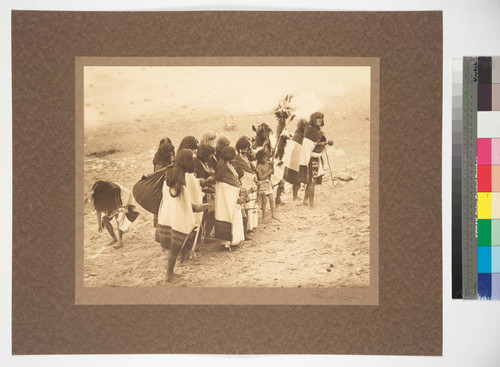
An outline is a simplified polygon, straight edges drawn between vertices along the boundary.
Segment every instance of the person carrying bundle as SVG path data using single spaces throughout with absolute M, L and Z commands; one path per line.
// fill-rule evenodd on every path
M 93 186 L 91 192 L 91 198 L 96 214 L 98 226 L 98 232 L 102 232 L 102 228 L 106 228 L 113 240 L 106 245 L 118 249 L 123 247 L 123 240 L 122 242 L 123 233 L 128 231 L 132 222 L 138 217 L 139 212 L 135 211 L 136 203 L 130 191 L 119 184 L 107 181 L 96 181 Z M 115 219 L 117 223 L 117 236 L 114 231 L 111 219 Z
M 170 139 L 168 137 L 161 139 L 160 144 L 156 153 L 153 160 L 154 172 L 156 172 L 163 168 L 168 166 L 173 163 L 175 156 L 175 148 L 172 143 Z M 153 226 L 155 229 L 158 222 L 157 219 L 157 214 L 154 214 Z

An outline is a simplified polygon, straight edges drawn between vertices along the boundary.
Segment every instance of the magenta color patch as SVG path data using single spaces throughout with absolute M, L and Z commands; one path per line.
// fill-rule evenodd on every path
M 500 139 L 496 138 L 494 139 L 492 139 L 491 146 L 491 157 L 492 165 L 500 165 Z
M 478 138 L 477 141 L 477 155 L 478 165 L 491 165 L 492 163 L 492 139 L 490 138 Z M 498 147 L 500 150 L 500 139 L 493 139 L 499 141 L 499 147 Z M 500 158 L 499 156 L 499 160 L 500 162 Z

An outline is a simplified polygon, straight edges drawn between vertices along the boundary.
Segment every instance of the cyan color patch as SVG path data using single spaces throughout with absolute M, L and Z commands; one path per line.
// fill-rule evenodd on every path
M 492 257 L 491 248 L 493 247 L 487 246 L 480 246 L 482 247 L 478 247 L 478 273 L 491 273 L 492 267 Z

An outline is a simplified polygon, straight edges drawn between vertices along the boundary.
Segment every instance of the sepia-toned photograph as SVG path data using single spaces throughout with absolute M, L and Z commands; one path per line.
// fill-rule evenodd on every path
M 83 205 L 79 220 L 83 221 L 81 261 L 84 288 L 315 288 L 369 288 L 373 269 L 373 250 L 371 242 L 371 177 L 373 141 L 372 121 L 373 71 L 369 65 L 209 65 L 115 65 L 83 66 L 80 97 L 83 147 L 82 172 Z

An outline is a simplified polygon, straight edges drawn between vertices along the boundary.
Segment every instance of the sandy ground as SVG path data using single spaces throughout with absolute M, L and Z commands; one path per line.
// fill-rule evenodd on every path
M 95 215 L 90 205 L 84 205 L 84 286 L 89 287 L 168 287 L 172 286 L 195 287 L 364 287 L 369 285 L 370 272 L 369 249 L 370 220 L 369 193 L 369 119 L 368 88 L 328 96 L 323 94 L 320 99 L 327 102 L 322 110 L 325 115 L 327 137 L 336 143 L 328 152 L 335 183 L 333 188 L 328 168 L 322 185 L 316 187 L 316 207 L 312 209 L 292 201 L 291 187 L 287 186 L 282 201 L 286 204 L 277 208 L 278 220 L 263 220 L 251 241 L 246 241 L 228 251 L 218 243 L 201 244 L 195 258 L 177 266 L 175 270 L 183 276 L 174 284 L 165 282 L 166 255 L 154 240 L 153 215 L 140 208 L 141 214 L 130 231 L 124 235 L 124 247 L 120 249 L 106 246 L 110 239 L 106 231 L 98 233 Z M 251 135 L 251 124 L 264 121 L 275 127 L 276 123 L 271 110 L 250 113 L 246 112 L 228 114 L 226 109 L 213 107 L 211 103 L 189 103 L 181 97 L 166 109 L 159 103 L 136 92 L 126 96 L 119 102 L 115 101 L 116 88 L 103 88 L 98 92 L 88 93 L 85 98 L 84 187 L 87 192 L 98 179 L 117 182 L 131 189 L 141 176 L 152 171 L 152 159 L 160 137 L 169 136 L 176 146 L 185 135 L 200 136 L 202 131 L 210 129 L 229 138 L 233 144 L 242 135 Z M 347 182 L 337 179 L 349 177 L 354 178 Z

